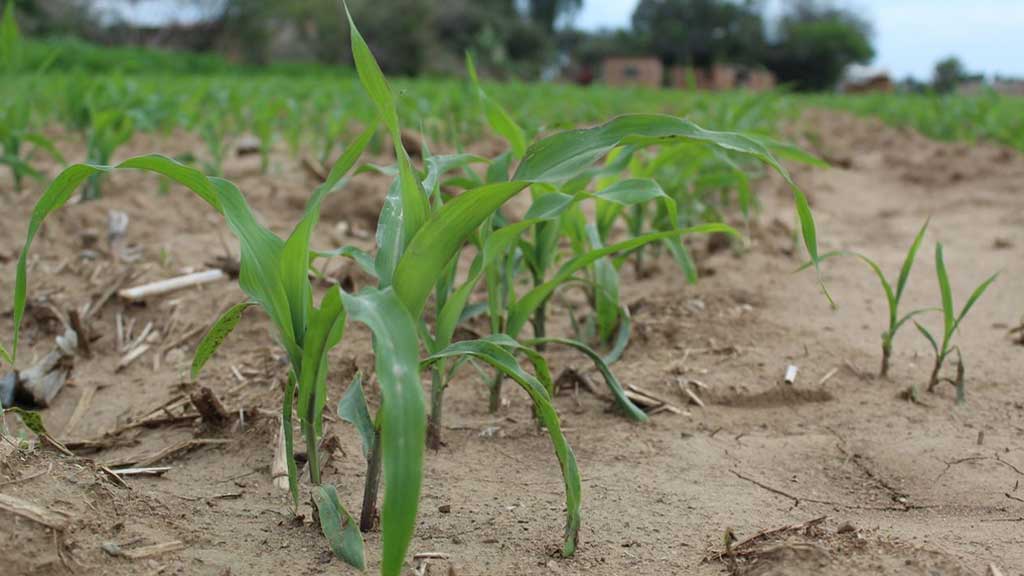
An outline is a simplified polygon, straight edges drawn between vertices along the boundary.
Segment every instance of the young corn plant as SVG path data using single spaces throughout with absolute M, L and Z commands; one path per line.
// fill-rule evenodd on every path
M 686 228 L 679 227 L 674 202 L 650 179 L 607 180 L 607 187 L 591 193 L 587 189 L 594 177 L 615 175 L 621 168 L 614 160 L 599 168 L 592 165 L 601 158 L 618 154 L 628 160 L 629 154 L 616 151 L 621 148 L 637 149 L 655 145 L 670 146 L 684 141 L 734 151 L 759 160 L 777 169 L 792 185 L 807 248 L 814 262 L 818 261 L 814 225 L 805 197 L 763 144 L 752 138 L 739 134 L 708 131 L 675 117 L 654 115 L 626 115 L 595 128 L 563 132 L 534 143 L 526 151 L 510 182 L 529 181 L 534 200 L 522 222 L 508 224 L 496 215 L 480 232 L 480 248 L 467 281 L 445 303 L 438 315 L 438 325 L 449 327 L 442 334 L 452 333 L 472 288 L 483 278 L 487 278 L 488 303 L 492 332 L 518 339 L 527 322 L 533 324 L 534 338 L 521 340 L 523 344 L 539 347 L 549 344 L 570 345 L 594 359 L 621 407 L 639 421 L 646 417 L 626 396 L 600 356 L 582 342 L 546 337 L 545 328 L 546 305 L 555 291 L 566 284 L 587 281 L 581 275 L 602 258 L 630 252 L 653 242 L 667 241 L 670 247 L 684 252 L 678 238 L 692 232 L 736 232 L 723 224 L 704 224 Z M 586 250 L 581 249 L 552 273 L 557 260 L 559 231 L 575 221 L 569 228 L 582 229 L 578 204 L 589 200 L 629 207 L 657 200 L 668 215 L 664 229 L 645 233 L 627 240 Z M 467 63 L 471 80 L 476 87 L 491 127 L 509 141 L 512 153 L 501 157 L 504 163 L 516 153 L 523 133 L 499 105 L 488 99 L 479 84 L 470 58 Z M 515 291 L 515 276 L 524 264 L 529 270 L 534 288 L 520 297 Z M 503 375 L 497 374 L 492 385 L 490 409 L 497 409 Z M 497 162 L 488 171 L 489 180 L 505 180 L 508 168 Z M 529 240 L 519 238 L 531 232 Z
M 768 163 L 790 179 L 762 144 L 742 135 L 706 131 L 683 119 L 659 115 L 625 115 L 595 128 L 562 132 L 522 147 L 521 160 L 509 179 L 510 154 L 491 162 L 486 183 L 464 178 L 470 185 L 458 195 L 445 197 L 438 183 L 444 173 L 478 160 L 464 155 L 427 158 L 425 175 L 417 172 L 402 144 L 394 94 L 350 16 L 352 51 L 360 81 L 393 143 L 398 166 L 378 223 L 376 255 L 345 247 L 331 253 L 312 250 L 309 241 L 324 197 L 338 189 L 376 131 L 373 125 L 345 150 L 324 183 L 312 193 L 303 216 L 286 239 L 261 226 L 240 191 L 226 179 L 208 176 L 167 158 L 153 155 L 129 159 L 114 168 L 81 163 L 68 167 L 49 185 L 33 212 L 16 270 L 13 345 L 3 358 L 14 364 L 27 295 L 27 254 L 43 220 L 66 203 L 75 189 L 91 176 L 115 169 L 140 169 L 164 175 L 189 189 L 222 215 L 241 246 L 240 286 L 249 298 L 223 313 L 200 343 L 192 367 L 196 376 L 249 307 L 257 306 L 268 314 L 291 368 L 282 403 L 290 491 L 294 505 L 301 499 L 292 423 L 296 414 L 307 451 L 311 492 L 322 530 L 335 554 L 357 567 L 363 566 L 363 541 L 333 486 L 322 482 L 317 451 L 323 428 L 329 350 L 341 344 L 348 319 L 370 327 L 382 404 L 372 418 L 361 393 L 361 382 L 351 384 L 338 409 L 343 418 L 355 423 L 363 438 L 368 462 L 361 526 L 374 523 L 378 482 L 383 481 L 381 574 L 398 576 L 415 529 L 427 425 L 420 374 L 427 369 L 444 379 L 466 358 L 484 362 L 525 389 L 533 402 L 535 415 L 549 434 L 565 483 L 566 525 L 561 552 L 568 557 L 575 552 L 582 498 L 579 470 L 554 408 L 550 369 L 535 347 L 545 344 L 573 345 L 586 353 L 589 348 L 569 340 L 547 337 L 518 340 L 519 335 L 552 294 L 600 259 L 688 233 L 731 230 L 720 223 L 661 230 L 570 256 L 523 295 L 515 293 L 513 266 L 505 302 L 489 302 L 495 333 L 475 340 L 453 342 L 455 329 L 466 314 L 469 297 L 480 280 L 502 279 L 497 267 L 518 251 L 523 235 L 541 222 L 555 222 L 582 201 L 611 200 L 607 190 L 590 192 L 578 184 L 602 157 L 623 146 L 648 147 L 689 140 L 744 153 Z M 378 286 L 353 295 L 333 285 L 316 305 L 308 274 L 313 258 L 336 256 L 352 257 L 378 279 Z M 537 189 L 528 219 L 510 223 L 499 214 L 502 205 L 528 188 Z M 818 260 L 813 221 L 802 193 L 793 185 L 806 246 L 814 261 Z M 478 249 L 466 281 L 456 284 L 453 269 L 463 249 L 471 245 Z M 624 407 L 632 406 L 598 355 L 595 362 Z M 515 355 L 522 355 L 532 367 L 532 375 L 521 367 Z M 646 416 L 633 406 L 635 419 Z M 428 310 L 433 295 L 433 314 Z
M 0 164 L 8 166 L 12 174 L 16 191 L 20 190 L 25 176 L 41 180 L 42 174 L 31 165 L 32 156 L 41 149 L 63 165 L 64 160 L 52 142 L 41 133 L 31 130 L 32 113 L 30 95 L 35 91 L 33 85 L 23 84 L 17 87 L 9 85 L 3 95 L 3 103 L 0 107 Z M 6 3 L 0 26 L 0 76 L 12 80 L 23 68 L 23 44 L 14 14 L 14 2 Z M 45 63 L 33 72 L 37 75 L 44 71 L 47 64 Z M 21 80 L 36 82 L 35 76 Z M 26 147 L 30 144 L 32 149 Z
M 114 107 L 102 108 L 90 108 L 90 119 L 89 126 L 86 132 L 87 148 L 87 163 L 106 166 L 110 164 L 111 159 L 116 149 L 131 139 L 134 133 L 134 118 L 122 110 Z M 82 200 L 93 200 L 101 197 L 101 183 L 104 173 L 98 172 L 90 176 L 82 193 Z
M 957 403 L 963 403 L 965 399 L 964 365 L 962 355 L 958 346 L 953 346 L 951 342 L 954 335 L 966 315 L 991 284 L 997 279 L 998 273 L 991 276 L 975 288 L 958 314 L 954 307 L 952 292 L 944 260 L 942 243 L 937 243 L 935 251 L 935 264 L 941 299 L 941 309 L 943 316 L 943 330 L 938 340 L 928 329 L 915 321 L 915 325 L 931 346 L 935 355 L 935 359 L 927 390 L 933 393 L 942 380 L 940 374 L 944 362 L 951 352 L 956 350 L 958 358 L 957 379 L 950 382 L 955 386 Z
M 888 327 L 881 335 L 882 356 L 879 377 L 886 378 L 888 374 L 893 347 L 893 342 L 898 330 L 917 315 L 936 310 L 935 308 L 917 309 L 900 316 L 899 311 L 899 305 L 909 279 L 911 270 L 917 253 L 925 234 L 930 221 L 926 221 L 917 234 L 905 257 L 898 276 L 895 289 L 885 276 L 879 265 L 875 261 L 860 253 L 851 251 L 833 251 L 822 255 L 821 260 L 839 256 L 851 256 L 859 259 L 871 269 L 878 279 L 885 294 L 888 310 Z M 812 263 L 807 263 L 799 269 L 806 269 Z
M 16 101 L 10 102 L 0 110 L 0 164 L 9 166 L 14 182 L 15 190 L 20 190 L 25 176 L 40 180 L 44 176 L 31 165 L 32 158 L 38 150 L 43 150 L 59 163 L 64 164 L 64 159 L 51 140 L 41 133 L 30 130 L 30 108 L 28 99 L 14 97 Z

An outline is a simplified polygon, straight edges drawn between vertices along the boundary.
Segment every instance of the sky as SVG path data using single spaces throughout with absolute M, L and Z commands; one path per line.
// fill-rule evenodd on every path
M 861 14 L 873 23 L 876 57 L 871 66 L 886 70 L 895 78 L 901 79 L 909 75 L 924 81 L 930 78 L 935 62 L 950 55 L 958 56 L 970 72 L 1024 77 L 1024 0 L 838 0 L 841 4 Z M 576 14 L 574 24 L 585 30 L 628 27 L 637 0 L 585 0 L 582 9 Z M 183 11 L 180 6 L 166 0 L 136 0 L 131 9 L 131 19 L 137 22 L 153 24 L 173 20 L 189 20 L 198 17 L 195 9 Z M 780 13 L 784 0 L 766 0 L 768 18 Z M 120 4 L 117 0 L 94 0 L 98 6 Z
M 911 75 L 922 80 L 930 78 L 935 62 L 949 55 L 957 55 L 971 72 L 1024 77 L 1024 0 L 846 0 L 839 3 L 861 14 L 873 23 L 876 57 L 871 66 L 887 70 L 897 79 Z M 584 0 L 584 5 L 574 20 L 577 27 L 587 30 L 627 27 L 638 0 Z M 766 9 L 769 17 L 780 12 L 783 0 L 768 0 Z

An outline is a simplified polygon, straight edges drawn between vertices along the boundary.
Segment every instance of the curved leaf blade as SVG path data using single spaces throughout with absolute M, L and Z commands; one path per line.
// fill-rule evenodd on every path
M 363 377 L 362 372 L 358 372 L 340 400 L 337 409 L 337 413 L 340 418 L 356 427 L 361 439 L 364 457 L 368 457 L 375 437 L 375 427 L 367 405 L 362 385 Z
M 313 498 L 317 508 L 321 529 L 329 544 L 335 556 L 359 570 L 365 570 L 364 542 L 358 524 L 340 502 L 334 485 L 323 484 L 315 487 L 313 491 Z
M 627 397 L 621 384 L 604 360 L 598 353 L 584 343 L 575 340 L 553 337 L 530 339 L 523 341 L 527 345 L 548 344 L 557 344 L 573 348 L 584 354 L 590 359 L 601 374 L 615 398 L 618 405 L 628 414 L 631 419 L 638 421 L 648 421 L 648 416 Z
M 356 296 L 342 293 L 346 310 L 352 320 L 366 325 L 373 331 L 377 373 L 382 393 L 382 402 L 379 414 L 385 492 L 381 515 L 383 547 L 381 573 L 387 576 L 398 576 L 414 532 L 422 478 L 425 444 L 426 422 L 422 385 L 420 381 L 417 332 L 414 320 L 393 289 L 368 289 Z
M 474 340 L 458 342 L 424 360 L 425 366 L 446 358 L 469 356 L 477 358 L 489 364 L 519 384 L 530 396 L 534 404 L 536 412 L 549 434 L 562 470 L 566 493 L 566 524 L 562 554 L 567 557 L 574 553 L 580 524 L 581 482 L 575 455 L 563 435 L 558 416 L 552 405 L 547 391 L 538 379 L 523 371 L 513 356 L 497 343 L 486 340 Z
M 193 360 L 191 368 L 191 379 L 195 380 L 208 360 L 215 354 L 225 339 L 236 327 L 245 311 L 257 303 L 248 300 L 234 305 L 224 312 L 211 326 L 198 345 Z

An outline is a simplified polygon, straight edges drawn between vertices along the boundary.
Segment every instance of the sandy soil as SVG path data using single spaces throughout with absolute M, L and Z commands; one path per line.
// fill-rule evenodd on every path
M 584 518 L 577 556 L 558 558 L 563 518 L 562 486 L 549 442 L 531 421 L 527 396 L 506 385 L 507 404 L 497 416 L 486 413 L 486 390 L 469 369 L 447 394 L 445 447 L 429 454 L 414 552 L 443 552 L 450 558 L 429 563 L 429 574 L 589 574 L 598 575 L 729 574 L 986 574 L 990 563 L 1007 575 L 1024 573 L 1024 409 L 1022 349 L 1007 334 L 1023 315 L 1024 263 L 1017 257 L 1024 242 L 1024 157 L 989 145 L 940 144 L 872 121 L 815 111 L 791 127 L 791 135 L 837 165 L 829 171 L 797 169 L 796 178 L 811 196 L 823 249 L 851 248 L 866 252 L 894 275 L 917 229 L 928 215 L 933 221 L 908 289 L 909 307 L 938 304 L 932 253 L 935 241 L 943 241 L 957 303 L 989 273 L 1003 273 L 956 335 L 966 361 L 968 403 L 955 407 L 949 386 L 917 406 L 899 397 L 911 383 L 925 384 L 931 364 L 926 342 L 910 328 L 898 336 L 890 380 L 875 379 L 885 307 L 878 281 L 857 261 L 830 261 L 824 277 L 840 307 L 832 312 L 809 272 L 794 274 L 790 192 L 773 178 L 759 184 L 764 209 L 746 252 L 697 250 L 706 277 L 691 288 L 665 260 L 641 280 L 624 271 L 624 296 L 633 311 L 635 337 L 616 371 L 625 382 L 656 392 L 687 411 L 684 415 L 657 414 L 649 424 L 635 425 L 607 410 L 608 399 L 568 391 L 556 401 L 583 475 Z M 294 520 L 284 493 L 272 487 L 270 471 L 276 420 L 285 368 L 259 313 L 247 316 L 201 379 L 245 420 L 224 431 L 205 429 L 193 419 L 125 432 L 88 457 L 100 463 L 130 462 L 191 438 L 219 438 L 225 443 L 196 447 L 160 462 L 172 468 L 160 478 L 129 478 L 128 489 L 115 485 L 89 462 L 41 448 L 2 454 L 0 491 L 71 517 L 62 534 L 0 511 L 4 574 L 176 574 L 352 573 L 331 555 L 306 506 Z M 153 177 L 114 174 L 101 201 L 67 208 L 50 220 L 34 248 L 29 290 L 35 302 L 26 321 L 21 366 L 51 348 L 55 326 L 47 302 L 62 311 L 94 300 L 130 269 L 134 284 L 197 269 L 234 246 L 204 204 L 175 189 L 161 197 Z M 226 281 L 140 306 L 112 301 L 92 323 L 99 334 L 93 359 L 77 361 L 72 382 L 43 414 L 51 433 L 64 440 L 94 439 L 145 416 L 190 390 L 186 371 L 196 339 L 184 337 L 243 296 Z M 228 171 L 275 231 L 284 233 L 299 214 L 312 183 L 281 154 L 270 177 L 259 175 L 255 158 L 231 162 Z M 315 239 L 319 247 L 356 242 L 335 225 L 346 220 L 355 231 L 371 230 L 383 183 L 380 176 L 360 175 L 349 191 L 331 199 Z M 5 209 L 0 238 L 0 334 L 11 334 L 9 294 L 35 188 Z M 359 509 L 364 463 L 355 431 L 332 418 L 326 428 L 340 440 L 325 475 L 350 508 Z M 373 371 L 367 331 L 354 325 L 332 358 L 331 401 L 336 402 L 355 370 Z M 114 332 L 116 314 L 161 332 L 152 351 L 119 372 Z M 108 209 L 124 210 L 132 219 L 125 242 L 141 248 L 137 263 L 114 265 L 103 241 Z M 138 138 L 124 154 L 159 150 L 170 155 L 190 149 L 195 139 L 178 134 L 172 139 Z M 109 554 L 101 547 L 113 542 L 123 551 L 179 540 L 184 548 L 138 560 Z M 707 384 L 706 407 L 688 406 L 676 384 L 691 378 Z M 726 532 L 741 540 L 781 527 L 719 560 Z M 552 369 L 590 368 L 582 358 L 554 349 Z M 351 266 L 333 264 L 328 273 L 358 287 L 366 281 Z M 555 303 L 550 321 L 555 332 L 568 329 L 563 303 Z M 367 534 L 370 569 L 375 571 L 380 534 Z M 95 393 L 72 430 L 66 426 L 88 391 Z M 92 231 L 101 237 L 92 254 L 83 253 L 82 238 Z M 800 367 L 794 386 L 780 383 L 789 364 Z M 69 158 L 81 153 L 81 143 L 63 139 Z M 12 188 L 4 174 L 0 193 Z

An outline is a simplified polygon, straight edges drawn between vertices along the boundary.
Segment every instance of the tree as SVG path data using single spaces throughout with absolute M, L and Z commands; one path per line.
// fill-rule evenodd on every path
M 528 13 L 531 20 L 541 27 L 543 31 L 550 33 L 554 32 L 555 24 L 558 18 L 564 15 L 571 15 L 582 6 L 584 0 L 529 0 L 528 5 Z
M 768 52 L 767 65 L 781 82 L 791 84 L 796 90 L 827 90 L 834 87 L 850 64 L 867 63 L 875 56 L 870 40 L 871 30 L 867 21 L 852 13 L 827 2 L 816 0 L 797 0 L 790 3 L 788 10 L 780 21 L 776 42 Z
M 933 75 L 933 87 L 937 92 L 944 93 L 948 93 L 954 91 L 960 83 L 966 79 L 968 75 L 962 62 L 956 56 L 950 56 L 936 63 Z
M 633 28 L 650 50 L 656 53 L 666 65 L 685 64 L 705 67 L 717 61 L 753 63 L 764 47 L 764 28 L 760 2 L 753 0 L 641 0 L 632 16 Z

